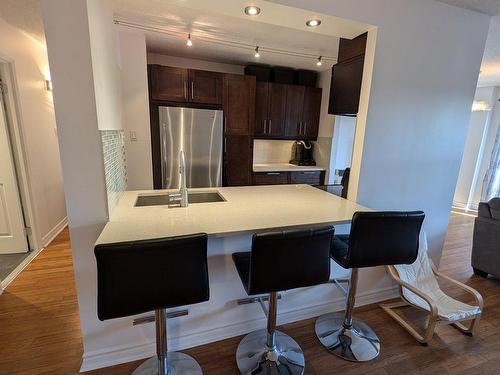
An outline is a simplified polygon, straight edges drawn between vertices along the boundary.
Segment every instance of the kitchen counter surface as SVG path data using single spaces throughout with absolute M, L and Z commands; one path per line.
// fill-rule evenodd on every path
M 109 220 L 96 243 L 106 243 L 156 238 L 204 232 L 211 236 L 219 237 L 246 232 L 320 224 L 337 224 L 350 223 L 354 211 L 369 211 L 369 209 L 355 203 L 307 185 L 273 185 L 271 186 L 224 187 L 206 189 L 188 189 L 192 192 L 218 191 L 226 201 L 209 203 L 192 203 L 187 208 L 159 206 L 133 207 L 138 195 L 158 194 L 167 193 L 167 190 L 133 191 L 123 192 Z
M 298 166 L 293 164 L 287 163 L 257 163 L 253 165 L 253 172 L 276 172 L 299 171 L 324 171 L 325 169 L 321 167 L 315 166 Z

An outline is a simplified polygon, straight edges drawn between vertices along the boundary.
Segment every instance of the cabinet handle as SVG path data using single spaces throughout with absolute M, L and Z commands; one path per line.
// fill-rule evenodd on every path
M 272 120 L 271 119 L 267 120 L 269 121 L 269 133 L 273 132 L 272 131 Z
M 299 135 L 302 135 L 302 122 L 299 122 Z
M 266 134 L 267 134 L 267 129 L 266 131 L 267 127 L 266 129 L 267 124 L 267 120 L 263 120 L 264 125 L 264 129 L 263 133 Z
M 194 99 L 194 81 L 191 81 L 191 99 Z
M 312 171 L 304 171 L 301 173 L 306 174 L 315 174 L 318 172 Z
M 184 97 L 187 101 L 187 83 L 188 82 L 184 81 Z
M 279 175 L 282 173 L 278 172 L 267 172 L 266 175 Z
M 305 135 L 307 126 L 307 122 L 303 122 L 303 135 Z

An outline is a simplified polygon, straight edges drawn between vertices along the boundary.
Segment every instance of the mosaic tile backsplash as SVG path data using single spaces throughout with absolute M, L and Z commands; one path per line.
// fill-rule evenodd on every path
M 124 135 L 122 130 L 103 130 L 101 134 L 103 149 L 106 185 L 108 200 L 108 208 L 110 215 L 117 203 L 121 193 L 127 189 L 127 180 L 126 161 L 123 137 Z

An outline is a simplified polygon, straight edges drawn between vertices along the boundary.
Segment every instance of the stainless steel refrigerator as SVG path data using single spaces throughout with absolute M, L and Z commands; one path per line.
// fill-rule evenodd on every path
M 161 159 L 162 189 L 176 189 L 180 187 L 179 166 L 179 151 L 184 150 L 186 162 L 186 176 L 187 188 L 222 186 L 223 138 L 223 112 L 219 110 L 200 109 L 176 107 L 165 107 L 159 106 L 159 118 L 161 149 Z

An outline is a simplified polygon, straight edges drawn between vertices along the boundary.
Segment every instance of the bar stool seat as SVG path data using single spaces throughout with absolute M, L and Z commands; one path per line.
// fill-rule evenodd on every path
M 367 361 L 376 358 L 380 352 L 380 340 L 372 329 L 364 322 L 352 316 L 357 286 L 359 268 L 399 264 L 412 264 L 417 256 L 419 234 L 424 217 L 424 213 L 420 211 L 406 212 L 388 212 L 356 212 L 353 216 L 349 235 L 338 235 L 333 238 L 331 250 L 331 258 L 345 269 L 351 269 L 351 275 L 345 311 L 326 314 L 318 318 L 315 325 L 316 335 L 324 347 L 334 354 L 344 359 L 355 362 Z
M 345 268 L 348 263 L 349 239 L 349 235 L 335 235 L 332 241 L 331 252 L 331 256 L 337 263 Z
M 190 235 L 158 239 L 102 244 L 96 245 L 94 251 L 97 263 L 97 315 L 101 321 L 155 311 L 156 337 L 157 356 L 147 360 L 134 371 L 132 375 L 201 375 L 202 371 L 195 359 L 183 353 L 167 351 L 167 308 L 183 306 L 203 302 L 209 299 L 208 269 L 207 262 L 207 235 L 202 233 Z
M 282 332 L 276 330 L 278 292 L 295 288 L 315 285 L 329 281 L 330 263 L 329 254 L 334 231 L 332 227 L 323 227 L 299 230 L 258 234 L 254 235 L 252 241 L 252 251 L 232 253 L 232 257 L 242 283 L 248 295 L 269 294 L 268 298 L 261 297 L 255 298 L 263 305 L 264 300 L 268 300 L 267 319 L 267 329 L 255 331 L 245 336 L 238 346 L 236 356 L 237 365 L 242 375 L 300 375 L 304 373 L 305 361 L 302 350 L 294 339 Z

